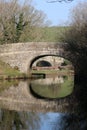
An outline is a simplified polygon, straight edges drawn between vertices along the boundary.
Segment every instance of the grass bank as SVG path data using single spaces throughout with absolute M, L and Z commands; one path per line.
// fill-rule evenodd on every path
M 5 63 L 0 60 L 0 77 L 1 81 L 3 79 L 14 79 L 21 78 L 25 78 L 27 76 L 25 74 L 20 72 L 17 68 L 11 68 L 10 65 L 9 65 Z
M 37 74 L 35 73 L 40 74 L 40 73 L 44 74 L 49 75 L 47 74 L 52 75 L 50 74 L 54 75 L 52 74 L 63 75 L 70 75 L 68 74 L 73 75 L 74 73 L 74 71 L 72 70 L 65 69 L 59 70 L 55 69 L 51 70 L 53 69 L 49 70 L 32 70 L 31 73 L 33 74 Z

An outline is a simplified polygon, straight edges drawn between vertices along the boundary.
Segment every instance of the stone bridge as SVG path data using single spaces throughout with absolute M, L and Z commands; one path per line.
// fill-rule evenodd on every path
M 30 68 L 32 68 L 33 63 L 38 59 L 42 57 L 51 56 L 56 56 L 65 57 L 65 55 L 63 49 L 63 44 L 61 43 L 54 43 L 50 42 L 52 43 L 44 42 L 31 42 L 27 43 L 20 43 L 10 44 L 0 45 L 0 60 L 1 60 L 9 64 L 11 64 L 9 65 L 13 67 L 17 66 L 21 72 L 27 73 L 28 72 Z

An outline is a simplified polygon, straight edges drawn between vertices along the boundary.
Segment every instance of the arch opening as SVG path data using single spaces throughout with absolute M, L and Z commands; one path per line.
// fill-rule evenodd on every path
M 41 60 L 37 62 L 36 65 L 38 67 L 51 67 L 52 66 L 51 63 L 45 60 Z
M 34 66 L 35 67 L 47 67 L 47 66 L 52 68 L 52 67 L 56 69 L 60 69 L 66 67 L 69 69 L 70 69 L 74 70 L 74 66 L 73 66 L 72 62 L 65 58 L 58 55 L 53 55 L 47 54 L 49 55 L 43 55 L 37 56 L 34 58 L 32 60 L 29 67 L 29 70 L 32 70 Z

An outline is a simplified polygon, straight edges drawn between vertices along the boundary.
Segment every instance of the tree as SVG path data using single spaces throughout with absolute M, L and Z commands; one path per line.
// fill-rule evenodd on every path
M 25 25 L 26 27 L 26 23 L 24 21 L 24 17 L 22 12 L 19 16 L 19 20 L 16 24 L 16 34 L 17 32 L 16 42 L 19 42 L 20 37 L 24 28 Z
M 41 30 L 37 29 L 43 26 L 46 26 L 48 21 L 46 20 L 46 16 L 43 12 L 36 9 L 32 6 L 31 1 L 31 0 L 27 3 L 26 4 L 26 0 L 24 2 L 24 4 L 20 4 L 19 0 L 7 0 L 9 1 L 5 0 L 0 0 L 0 44 L 7 43 L 22 42 L 27 41 L 38 40 L 39 37 L 39 40 L 42 36 L 40 31 Z M 38 35 L 40 34 L 40 37 L 38 36 L 38 39 L 37 36 Z
M 64 48 L 68 56 L 72 62 L 74 66 L 77 77 L 81 78 L 82 80 L 87 78 L 87 10 L 86 12 L 87 6 L 87 2 L 82 2 L 78 4 L 77 5 L 77 6 L 73 8 L 71 17 L 72 19 L 71 18 L 71 23 L 69 27 L 65 32 L 62 37 L 62 41 L 66 43 L 66 46 Z

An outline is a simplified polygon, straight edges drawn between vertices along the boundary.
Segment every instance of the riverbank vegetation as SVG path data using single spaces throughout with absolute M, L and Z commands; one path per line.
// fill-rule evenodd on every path
M 27 76 L 25 74 L 20 72 L 19 70 L 15 68 L 11 68 L 10 65 L 7 64 L 1 61 L 0 62 L 0 77 L 1 81 L 3 79 L 12 79 L 25 78 Z
M 60 69 L 62 70 L 54 69 L 47 69 L 35 70 L 31 70 L 31 73 L 35 74 L 39 74 L 40 73 L 48 75 L 48 74 L 51 75 L 51 74 L 54 75 L 52 74 L 56 75 L 54 74 L 59 75 L 74 75 L 74 71 L 72 70 L 70 70 L 66 68 L 67 69 Z
M 87 6 L 87 2 L 80 2 L 77 6 L 73 8 L 71 15 L 71 21 L 70 28 L 66 31 L 65 32 L 62 36 L 62 40 L 60 41 L 67 43 L 65 47 L 64 48 L 68 56 L 72 62 L 74 66 L 75 70 L 75 74 L 77 75 L 77 80 L 82 81 L 87 80 L 87 10 L 86 12 Z

